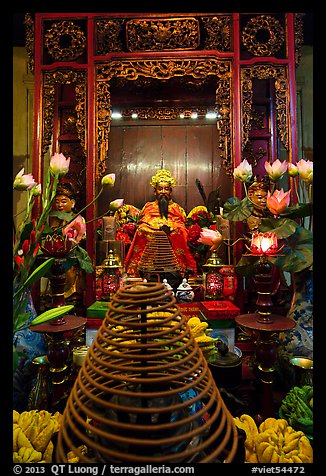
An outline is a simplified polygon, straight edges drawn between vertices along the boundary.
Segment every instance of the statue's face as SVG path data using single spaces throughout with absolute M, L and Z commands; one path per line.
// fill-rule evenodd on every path
M 58 212 L 59 211 L 67 213 L 71 211 L 75 203 L 75 200 L 71 199 L 65 195 L 57 195 L 54 202 L 55 208 Z
M 267 193 L 265 190 L 259 189 L 258 190 L 252 191 L 251 194 L 249 192 L 249 196 L 253 203 L 261 209 L 265 209 L 266 208 L 267 198 Z
M 170 200 L 172 191 L 172 187 L 166 182 L 159 182 L 156 187 L 155 190 L 155 194 L 157 198 L 157 199 L 164 198 L 167 200 Z

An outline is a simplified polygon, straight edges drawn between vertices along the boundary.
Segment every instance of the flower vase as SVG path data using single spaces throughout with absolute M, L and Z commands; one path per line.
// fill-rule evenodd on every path
M 292 275 L 293 283 L 293 295 L 291 305 L 287 316 L 296 322 L 296 326 L 293 330 L 280 334 L 280 341 L 283 347 L 282 351 L 290 356 L 302 356 L 313 359 L 313 273 L 312 266 Z

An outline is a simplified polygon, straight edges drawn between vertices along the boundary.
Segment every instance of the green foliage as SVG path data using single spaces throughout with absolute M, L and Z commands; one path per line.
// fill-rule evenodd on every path
M 51 211 L 50 217 L 55 217 L 61 220 L 68 222 L 72 221 L 72 213 L 68 212 L 57 211 L 53 211 L 52 213 Z M 53 230 L 51 228 L 51 230 L 53 234 Z
M 85 271 L 85 273 L 90 273 L 94 271 L 91 260 L 86 250 L 80 246 L 76 246 L 73 251 L 73 255 L 68 259 L 75 259 L 80 267 L 81 269 Z
M 14 327 L 14 333 L 21 331 L 30 327 L 48 322 L 61 316 L 72 310 L 75 307 L 72 305 L 65 305 L 67 306 L 62 306 L 50 309 L 39 315 L 29 322 L 28 320 L 30 315 L 30 312 L 20 315 L 16 323 L 16 327 Z
M 275 265 L 282 269 L 283 271 L 292 272 L 299 272 L 312 265 L 313 263 L 313 236 L 311 231 L 301 227 L 297 227 L 295 233 L 289 236 L 282 251 L 282 255 L 275 260 Z
M 287 218 L 282 218 L 278 219 L 270 217 L 271 218 L 263 218 L 259 227 L 259 231 L 263 233 L 268 232 L 275 232 L 278 240 L 290 237 L 296 230 L 300 225 L 296 222 Z
M 236 197 L 230 197 L 225 203 L 223 209 L 223 218 L 230 220 L 230 221 L 241 222 L 245 220 L 252 214 L 253 206 L 247 196 L 241 201 Z
M 291 219 L 294 219 L 307 217 L 312 215 L 312 204 L 308 203 L 298 203 L 295 205 L 287 208 L 284 212 L 280 214 L 283 218 L 284 217 Z
M 45 276 L 50 269 L 54 261 L 54 258 L 50 258 L 37 267 L 28 277 L 26 280 L 19 288 L 14 294 L 13 297 L 15 298 L 26 289 L 31 288 L 32 285 L 38 281 L 41 277 Z
M 275 232 L 280 245 L 282 248 L 280 252 L 281 256 L 269 258 L 275 265 L 284 271 L 290 272 L 299 272 L 313 264 L 313 235 L 311 231 L 301 226 L 295 219 L 303 218 L 311 215 L 312 209 L 312 205 L 308 203 L 301 203 L 288 208 L 277 219 L 272 216 L 262 218 L 259 227 L 259 233 Z M 232 197 L 224 204 L 223 217 L 232 221 L 238 222 L 242 222 L 248 218 L 252 212 L 252 205 L 247 197 L 240 201 L 237 197 Z M 239 261 L 235 268 L 238 273 L 245 276 L 253 276 L 254 264 L 250 261 L 249 257 L 243 256 Z
M 72 305 L 64 305 L 66 306 L 62 306 L 50 309 L 39 315 L 32 320 L 27 327 L 29 327 L 45 323 L 57 318 L 67 313 L 73 309 L 75 307 Z
M 313 396 L 313 386 L 306 385 L 301 387 L 295 386 L 288 392 L 282 401 L 279 411 L 280 418 L 285 418 L 294 429 L 302 431 L 308 435 L 312 435 L 313 431 L 313 410 L 312 406 Z

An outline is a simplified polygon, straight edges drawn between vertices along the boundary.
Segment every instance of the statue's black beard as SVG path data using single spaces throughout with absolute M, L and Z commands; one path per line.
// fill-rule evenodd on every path
M 160 212 L 161 218 L 165 217 L 167 220 L 168 216 L 168 203 L 169 203 L 167 199 L 161 196 L 158 199 L 158 204 Z

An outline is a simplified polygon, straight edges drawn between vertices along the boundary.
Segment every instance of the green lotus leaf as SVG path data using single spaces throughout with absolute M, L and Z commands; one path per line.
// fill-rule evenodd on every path
M 235 197 L 231 197 L 224 203 L 223 212 L 223 218 L 227 219 L 231 221 L 244 221 L 252 214 L 253 206 L 252 204 L 246 196 L 242 201 Z
M 276 259 L 275 264 L 284 271 L 295 273 L 309 267 L 313 264 L 313 236 L 311 231 L 299 226 L 294 233 L 287 239 L 284 247 L 281 252 L 282 256 L 280 256 Z
M 264 233 L 267 232 L 275 232 L 278 239 L 282 239 L 287 238 L 294 234 L 296 230 L 300 225 L 293 220 L 286 218 L 282 218 L 278 219 L 272 218 L 263 218 L 259 227 L 259 231 Z
M 69 212 L 64 212 L 56 210 L 50 213 L 50 217 L 56 217 L 61 220 L 66 221 L 71 221 L 72 217 L 72 214 Z M 52 229 L 52 232 L 54 232 L 56 231 Z
M 86 250 L 80 246 L 78 244 L 74 249 L 72 258 L 76 259 L 80 267 L 80 268 L 84 270 L 86 274 L 91 273 L 95 270 L 94 269 L 90 258 Z
M 309 216 L 313 215 L 312 214 L 312 204 L 308 203 L 298 203 L 292 207 L 288 207 L 281 215 L 283 217 L 291 219 L 301 218 Z

